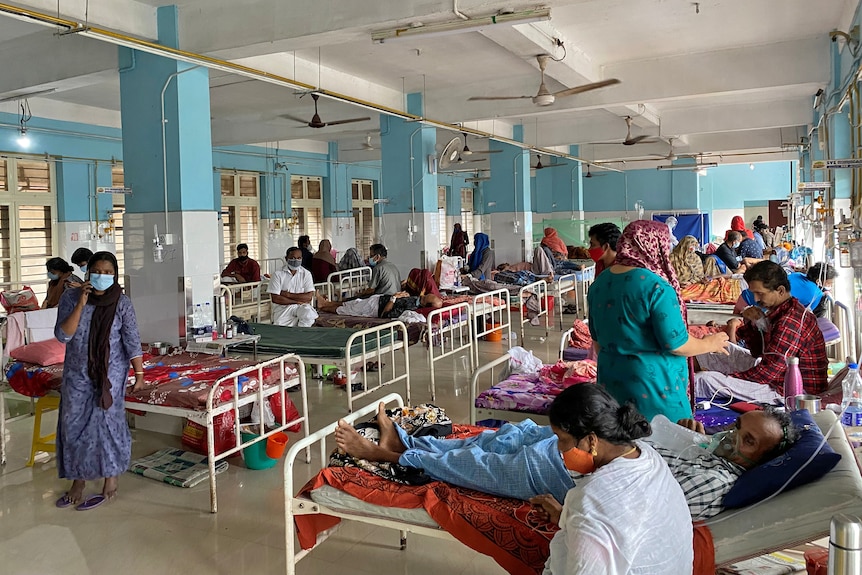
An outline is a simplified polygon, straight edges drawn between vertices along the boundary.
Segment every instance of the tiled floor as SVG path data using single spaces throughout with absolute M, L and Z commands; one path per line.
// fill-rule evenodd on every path
M 54 508 L 54 502 L 66 489 L 67 483 L 57 479 L 54 459 L 26 468 L 33 418 L 26 418 L 11 423 L 8 464 L 0 470 L 0 572 L 4 575 L 163 574 L 273 574 L 285 571 L 285 558 L 282 465 L 266 471 L 251 471 L 234 459 L 229 470 L 218 477 L 219 513 L 210 515 L 207 482 L 186 490 L 129 474 L 122 476 L 117 500 L 88 512 Z M 411 535 L 406 552 L 398 550 L 399 534 L 394 530 L 347 523 L 332 537 L 297 565 L 300 574 L 364 573 L 409 574 L 503 574 L 494 561 L 458 543 Z M 436 403 L 445 408 L 454 422 L 467 422 L 469 411 L 469 375 L 460 358 L 440 362 Z M 312 379 L 308 384 L 312 430 L 333 421 L 346 413 L 344 391 Z M 413 403 L 430 400 L 426 349 L 415 344 L 411 350 Z M 554 329 L 544 342 L 544 331 L 529 327 L 525 346 L 546 362 L 557 356 L 560 332 Z M 179 446 L 179 437 L 134 430 L 133 459 L 168 446 Z M 480 343 L 480 364 L 499 356 L 506 343 Z M 319 468 L 318 460 L 309 465 L 297 464 L 296 481 L 300 484 Z M 102 486 L 90 485 L 87 492 L 97 492 Z M 47 418 L 45 430 L 57 420 Z M 573 316 L 566 316 L 569 325 Z

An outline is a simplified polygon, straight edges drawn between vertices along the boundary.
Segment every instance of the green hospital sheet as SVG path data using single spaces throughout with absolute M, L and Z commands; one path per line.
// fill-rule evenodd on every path
M 257 346 L 259 352 L 280 354 L 287 353 L 293 353 L 303 356 L 329 358 L 345 358 L 345 351 L 349 338 L 360 330 L 346 328 L 304 327 L 287 327 L 268 324 L 250 323 L 251 333 L 262 336 Z M 365 350 L 372 350 L 377 348 L 378 338 L 375 334 L 367 334 Z M 362 352 L 362 340 L 357 338 L 351 349 L 351 356 L 358 355 Z M 388 345 L 391 339 L 389 331 L 383 331 L 379 338 L 382 345 Z M 251 345 L 247 344 L 236 348 L 251 350 Z

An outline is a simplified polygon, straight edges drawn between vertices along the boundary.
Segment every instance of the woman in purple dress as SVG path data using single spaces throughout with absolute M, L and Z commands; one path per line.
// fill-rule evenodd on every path
M 117 282 L 117 260 L 110 252 L 98 252 L 89 259 L 87 279 L 80 288 L 66 290 L 59 303 L 55 335 L 58 340 L 67 344 L 66 350 L 56 442 L 58 477 L 72 480 L 71 489 L 56 501 L 57 507 L 63 508 L 75 505 L 77 510 L 89 510 L 116 496 L 119 475 L 129 468 L 131 452 L 131 436 L 125 416 L 124 399 L 130 362 L 134 369 L 136 390 L 144 385 L 141 345 L 133 306 Z M 85 482 L 104 479 L 102 493 L 84 498 Z

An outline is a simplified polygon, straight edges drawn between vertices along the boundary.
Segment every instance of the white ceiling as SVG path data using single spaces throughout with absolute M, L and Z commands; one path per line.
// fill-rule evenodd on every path
M 251 0 L 239 3 L 226 0 L 91 0 L 94 13 L 117 28 L 124 8 L 152 15 L 154 7 L 173 3 L 179 7 L 181 39 L 189 39 L 183 48 L 221 57 L 370 102 L 404 110 L 404 92 L 423 92 L 426 117 L 510 134 L 512 124 L 523 124 L 526 142 L 540 146 L 581 145 L 581 156 L 591 159 L 633 158 L 668 151 L 667 143 L 644 146 L 590 146 L 590 142 L 621 141 L 626 133 L 625 116 L 634 116 L 633 134 L 673 136 L 677 153 L 780 150 L 782 141 L 804 135 L 811 116 L 811 97 L 829 78 L 829 31 L 847 26 L 857 0 L 822 0 L 814 10 L 809 0 L 701 0 L 699 14 L 690 0 L 548 0 L 551 22 L 493 29 L 433 38 L 418 36 L 405 41 L 372 44 L 369 33 L 409 22 L 431 23 L 455 19 L 451 0 L 402 0 L 396 5 L 381 1 L 342 5 L 324 1 L 306 7 L 300 23 L 276 0 Z M 40 115 L 40 103 L 47 116 L 119 126 L 119 79 L 115 47 L 84 38 L 57 38 L 49 28 L 0 17 L 0 48 L 26 59 L 27 65 L 0 77 L 0 98 L 53 88 L 55 93 L 30 99 L 34 115 Z M 359 148 L 369 134 L 378 146 L 378 113 L 322 97 L 319 103 L 322 120 L 370 116 L 366 122 L 316 130 L 280 116 L 312 117 L 313 101 L 286 88 L 215 71 L 211 72 L 211 112 L 215 145 L 301 140 L 338 141 L 341 148 Z M 620 78 L 622 84 L 563 99 L 548 108 L 537 107 L 528 100 L 468 102 L 473 95 L 534 95 L 541 80 L 534 55 L 547 52 L 561 58 L 563 50 L 550 45 L 549 36 L 565 42 L 565 60 L 549 63 L 546 84 L 551 92 L 610 77 Z M 528 6 L 521 1 L 461 0 L 461 11 L 475 17 L 507 8 L 518 10 Z M 374 159 L 375 152 L 348 152 L 345 158 Z M 19 3 L 43 10 L 44 0 Z

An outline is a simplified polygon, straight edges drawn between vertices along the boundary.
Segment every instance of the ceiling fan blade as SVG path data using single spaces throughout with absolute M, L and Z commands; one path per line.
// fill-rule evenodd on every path
M 562 167 L 566 167 L 567 165 L 568 164 L 560 163 L 551 163 L 543 165 L 541 169 L 549 168 Z
M 621 143 L 626 146 L 634 145 L 641 143 L 657 143 L 661 141 L 648 135 L 640 135 L 634 137 L 628 138 Z
M 485 101 L 508 100 L 531 99 L 535 96 L 479 96 L 468 98 L 468 101 Z
M 566 97 L 602 88 L 620 83 L 620 80 L 614 78 L 587 84 L 567 89 L 553 93 L 554 98 L 559 98 Z
M 290 115 L 286 114 L 282 114 L 277 117 L 290 120 L 299 123 L 306 125 L 308 124 L 308 120 L 307 119 L 303 119 Z
M 345 124 L 349 123 L 362 122 L 371 120 L 371 117 L 363 117 L 361 118 L 357 118 L 338 120 L 325 123 L 325 126 L 331 126 Z
M 471 150 L 470 153 L 473 154 L 492 154 L 501 153 L 504 151 L 502 150 Z

